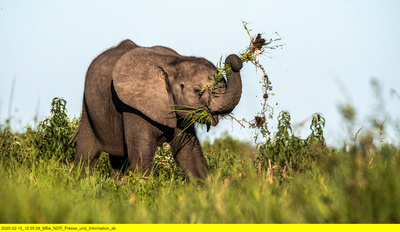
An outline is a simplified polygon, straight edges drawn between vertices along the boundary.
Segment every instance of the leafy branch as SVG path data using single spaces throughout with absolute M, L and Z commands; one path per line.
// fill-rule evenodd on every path
M 262 82 L 263 98 L 263 103 L 261 111 L 255 116 L 253 120 L 249 121 L 245 119 L 241 120 L 236 119 L 231 113 L 229 116 L 232 119 L 236 121 L 244 128 L 244 123 L 249 124 L 250 128 L 256 128 L 261 129 L 261 131 L 264 136 L 270 133 L 267 127 L 266 113 L 269 112 L 268 118 L 272 119 L 274 111 L 273 107 L 267 103 L 267 101 L 270 95 L 274 95 L 271 91 L 273 89 L 265 68 L 262 65 L 259 59 L 260 56 L 265 54 L 267 50 L 273 50 L 279 48 L 283 46 L 283 44 L 276 44 L 276 42 L 280 42 L 281 38 L 272 39 L 267 40 L 263 38 L 261 34 L 259 33 L 255 36 L 250 35 L 252 30 L 248 28 L 248 22 L 242 21 L 244 28 L 250 39 L 250 43 L 243 52 L 241 52 L 239 56 L 243 63 L 251 62 L 256 68 L 261 70 L 263 74 L 261 84 Z M 220 72 L 222 76 L 227 72 L 226 65 L 222 68 L 220 64 L 216 66 Z

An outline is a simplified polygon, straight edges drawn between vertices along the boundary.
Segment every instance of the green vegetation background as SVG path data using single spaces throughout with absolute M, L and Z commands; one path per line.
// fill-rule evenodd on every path
M 272 134 L 263 134 L 264 141 L 255 146 L 235 139 L 227 135 L 214 141 L 205 141 L 202 145 L 210 170 L 210 175 L 203 185 L 191 184 L 173 160 L 167 143 L 157 151 L 151 178 L 146 178 L 129 173 L 121 179 L 110 178 L 107 155 L 103 153 L 92 174 L 85 168 L 81 171 L 76 171 L 73 164 L 74 144 L 66 153 L 63 148 L 79 123 L 79 119 L 69 119 L 66 113 L 66 101 L 56 97 L 52 103 L 51 114 L 35 128 L 27 127 L 23 133 L 11 132 L 7 125 L 0 128 L 0 223 L 400 223 L 400 180 L 398 176 L 400 169 L 399 146 L 381 142 L 384 132 L 384 123 L 358 133 L 341 147 L 333 148 L 325 144 L 323 132 L 325 121 L 321 114 L 314 114 L 311 119 L 309 136 L 303 140 L 292 133 L 289 112 L 280 112 L 278 119 L 278 130 Z M 341 111 L 348 123 L 352 123 L 351 106 L 342 106 Z

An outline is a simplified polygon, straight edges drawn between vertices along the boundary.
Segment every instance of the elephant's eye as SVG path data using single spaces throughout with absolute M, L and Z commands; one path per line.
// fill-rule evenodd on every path
M 181 84 L 180 86 L 183 91 L 184 88 L 184 84 Z
M 196 92 L 201 92 L 202 89 L 200 85 L 195 84 L 194 86 L 193 84 L 193 90 Z
M 200 86 L 201 85 L 194 85 L 193 88 L 194 92 L 200 96 L 201 98 L 202 94 L 207 90 L 205 88 Z

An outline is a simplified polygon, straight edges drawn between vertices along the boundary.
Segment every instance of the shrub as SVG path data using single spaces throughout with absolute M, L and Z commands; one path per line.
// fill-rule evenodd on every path
M 74 119 L 71 122 L 67 117 L 66 100 L 57 97 L 52 100 L 51 106 L 51 111 L 50 109 L 51 116 L 46 117 L 44 121 L 40 122 L 37 128 L 37 132 L 36 143 L 39 151 L 42 158 L 46 159 L 50 159 L 54 157 L 68 163 L 73 161 L 74 156 L 74 149 L 70 149 L 65 152 L 64 153 L 64 149 L 69 140 L 71 136 L 77 128 L 80 120 Z
M 0 133 L 0 158 L 3 162 L 8 161 L 16 161 L 19 163 L 31 164 L 38 161 L 39 159 L 48 160 L 53 158 L 58 159 L 65 163 L 70 163 L 73 159 L 74 149 L 71 149 L 64 153 L 64 148 L 73 132 L 75 131 L 79 123 L 79 119 L 73 119 L 72 121 L 67 117 L 66 102 L 64 99 L 58 98 L 54 98 L 51 104 L 51 116 L 40 122 L 36 130 L 28 126 L 24 133 L 14 133 L 8 128 L 3 129 Z M 71 145 L 74 147 L 75 143 Z
M 270 182 L 273 182 L 274 176 L 277 176 L 281 179 L 287 179 L 296 172 L 303 172 L 312 169 L 320 156 L 328 151 L 323 135 L 323 128 L 325 124 L 325 119 L 319 114 L 315 114 L 312 116 L 312 120 L 310 128 L 312 132 L 307 139 L 301 139 L 293 134 L 290 121 L 291 119 L 289 112 L 283 111 L 278 115 L 278 130 L 272 137 L 268 137 L 265 143 L 258 144 L 257 149 L 258 151 L 256 155 L 255 165 L 260 175 L 262 170 L 267 171 Z
M 151 175 L 158 178 L 172 180 L 185 180 L 186 178 L 184 173 L 182 169 L 178 166 L 173 157 L 171 149 L 169 144 L 164 142 L 163 146 L 159 147 L 156 152 L 153 167 L 152 173 Z

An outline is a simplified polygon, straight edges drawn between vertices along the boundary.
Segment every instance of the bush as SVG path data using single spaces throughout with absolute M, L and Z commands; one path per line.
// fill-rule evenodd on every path
M 5 160 L 13 160 L 20 163 L 31 162 L 29 163 L 36 162 L 40 159 L 46 160 L 53 159 L 58 159 L 65 163 L 70 163 L 73 159 L 74 149 L 71 149 L 64 153 L 64 148 L 71 136 L 78 126 L 79 120 L 77 119 L 69 120 L 67 116 L 66 101 L 60 98 L 54 98 L 51 104 L 51 116 L 40 122 L 36 130 L 28 126 L 25 132 L 21 133 L 13 133 L 8 127 L 1 131 L 0 136 L 0 159 Z M 71 145 L 74 147 L 75 143 Z
M 163 146 L 162 146 L 157 149 L 154 161 L 152 173 L 152 177 L 174 181 L 182 181 L 186 180 L 186 177 L 182 169 L 178 166 L 173 157 L 170 146 L 168 143 L 164 143 Z
M 67 116 L 66 101 L 61 98 L 54 98 L 51 104 L 51 111 L 50 109 L 51 116 L 47 117 L 44 121 L 40 122 L 37 128 L 37 135 L 36 142 L 37 146 L 42 158 L 47 159 L 55 158 L 67 163 L 72 162 L 74 157 L 74 149 L 70 149 L 64 152 L 65 147 L 74 132 L 77 128 L 80 120 L 74 119 L 70 121 Z M 74 148 L 75 141 L 72 145 Z
M 257 149 L 258 151 L 256 156 L 255 165 L 260 175 L 262 171 L 267 171 L 270 182 L 273 182 L 274 176 L 278 176 L 278 179 L 286 179 L 293 175 L 296 172 L 302 172 L 312 170 L 320 157 L 328 152 L 323 135 L 323 128 L 325 124 L 325 119 L 319 114 L 315 114 L 312 116 L 312 120 L 310 128 L 311 132 L 307 139 L 301 139 L 293 134 L 290 121 L 291 119 L 289 112 L 283 111 L 278 115 L 278 130 L 273 137 L 268 137 L 265 143 L 258 144 Z

